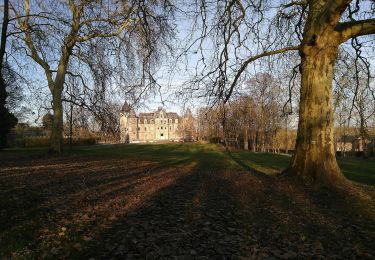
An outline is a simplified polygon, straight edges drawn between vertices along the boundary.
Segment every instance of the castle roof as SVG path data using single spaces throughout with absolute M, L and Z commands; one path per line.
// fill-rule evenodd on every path
M 167 112 L 169 113 L 165 113 L 167 114 L 167 118 L 170 119 L 179 119 L 180 117 L 177 113 L 173 112 Z
M 181 119 L 181 117 L 175 112 L 167 112 L 165 108 L 161 107 L 157 107 L 159 108 L 153 112 L 147 113 L 139 113 L 139 114 L 138 118 L 142 121 L 144 121 L 144 119 L 148 119 L 147 120 L 158 118 L 163 114 L 163 118 L 169 119 L 173 119 L 173 120 L 177 119 Z M 131 107 L 127 102 L 125 102 L 121 110 L 122 113 L 129 113 L 131 117 L 132 116 L 136 117 L 135 111 Z
M 155 118 L 154 113 L 141 113 L 140 112 L 139 117 L 141 120 L 146 119 L 153 119 Z
M 141 113 L 139 114 L 139 118 L 142 122 L 145 119 L 153 119 L 157 118 L 159 114 L 158 113 L 154 112 L 156 113 Z M 173 112 L 166 112 L 165 115 L 166 115 L 165 118 L 168 119 L 180 119 L 180 117 L 177 113 Z M 158 112 L 160 110 L 156 111 Z
M 130 112 L 132 108 L 131 107 L 127 102 L 124 102 L 123 106 L 122 107 L 121 112 Z
M 125 101 L 123 107 L 122 105 L 121 113 L 128 113 L 131 115 L 129 116 L 135 117 L 136 115 L 134 109 L 132 109 L 132 107 L 126 102 Z

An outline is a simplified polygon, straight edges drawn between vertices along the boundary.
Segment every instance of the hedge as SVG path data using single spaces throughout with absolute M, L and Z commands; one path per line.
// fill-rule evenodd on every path
M 20 147 L 45 147 L 49 146 L 50 141 L 50 137 L 46 136 L 39 136 L 37 137 L 30 137 L 24 138 L 24 142 L 18 142 L 18 144 L 24 145 Z M 97 139 L 92 137 L 82 138 L 84 137 L 73 137 L 72 140 L 72 144 L 75 145 L 93 145 L 97 143 Z M 64 138 L 64 145 L 68 145 L 69 143 L 69 138 Z

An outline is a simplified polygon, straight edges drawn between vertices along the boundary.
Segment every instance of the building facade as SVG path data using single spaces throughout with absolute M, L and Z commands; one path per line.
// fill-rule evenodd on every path
M 183 124 L 184 119 L 174 112 L 167 112 L 164 108 L 160 107 L 155 111 L 150 113 L 141 113 L 137 116 L 134 110 L 126 103 L 122 107 L 120 114 L 120 121 L 121 143 L 153 142 L 166 141 L 184 141 Z

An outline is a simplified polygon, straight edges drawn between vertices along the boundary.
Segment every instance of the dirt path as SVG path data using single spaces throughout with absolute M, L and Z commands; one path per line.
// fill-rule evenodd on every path
M 361 211 L 353 210 L 353 205 L 327 192 L 314 195 L 280 177 L 273 177 L 247 172 L 200 170 L 194 162 L 171 167 L 153 162 L 118 159 L 70 157 L 66 158 L 38 159 L 4 163 L 0 168 L 0 257 L 27 258 L 148 259 L 240 259 L 265 258 L 375 258 L 375 219 Z

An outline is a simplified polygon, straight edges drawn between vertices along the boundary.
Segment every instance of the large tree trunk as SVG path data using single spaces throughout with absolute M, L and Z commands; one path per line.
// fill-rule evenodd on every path
M 66 72 L 67 74 L 67 68 L 72 49 L 73 47 L 73 43 L 67 47 L 63 47 L 62 54 L 61 58 L 59 62 L 58 68 L 54 82 L 50 81 L 49 83 L 49 87 L 52 94 L 53 106 L 53 118 L 51 138 L 50 143 L 50 147 L 49 149 L 50 153 L 62 153 L 63 147 L 63 116 L 62 95 L 64 87 Z
M 333 68 L 337 54 L 339 44 L 334 42 L 328 34 L 319 36 L 313 35 L 314 42 L 310 42 L 301 48 L 300 52 L 301 58 L 301 88 L 300 99 L 299 122 L 295 152 L 292 158 L 288 171 L 289 173 L 299 176 L 306 184 L 330 185 L 344 179 L 337 163 L 334 146 L 332 98 L 332 90 Z
M 49 149 L 50 153 L 61 153 L 63 149 L 63 117 L 62 96 L 62 88 L 58 87 L 55 85 L 52 90 L 53 106 L 53 113 L 52 130 L 51 135 L 50 148 Z

